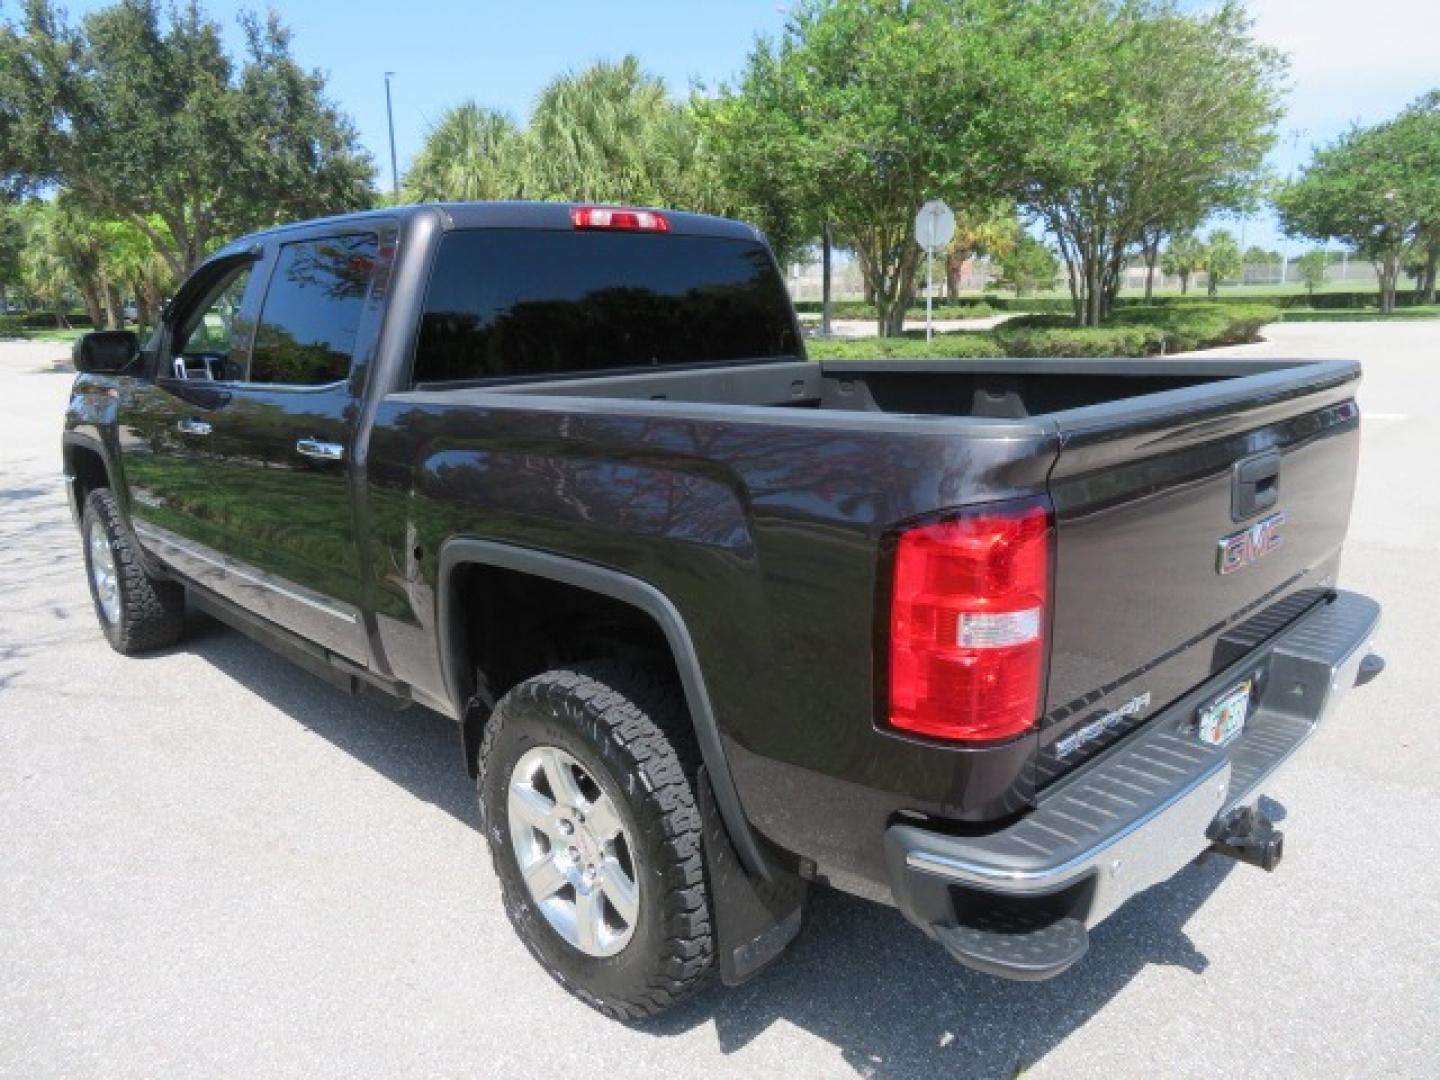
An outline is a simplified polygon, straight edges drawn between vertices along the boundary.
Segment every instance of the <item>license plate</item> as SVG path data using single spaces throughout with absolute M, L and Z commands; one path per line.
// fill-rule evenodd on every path
M 1223 746 L 1237 736 L 1243 729 L 1247 715 L 1252 685 L 1250 681 L 1246 680 L 1212 704 L 1201 710 L 1198 721 L 1197 733 L 1201 742 L 1214 746 Z

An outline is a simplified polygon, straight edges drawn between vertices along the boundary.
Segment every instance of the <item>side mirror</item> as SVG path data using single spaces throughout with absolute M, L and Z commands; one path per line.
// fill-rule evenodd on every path
M 134 331 L 121 330 L 92 331 L 77 339 L 72 348 L 72 361 L 76 371 L 82 373 L 115 374 L 122 372 L 132 364 L 140 354 L 140 343 L 138 335 Z

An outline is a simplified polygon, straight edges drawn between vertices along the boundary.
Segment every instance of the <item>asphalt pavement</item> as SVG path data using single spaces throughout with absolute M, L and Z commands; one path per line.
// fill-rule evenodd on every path
M 562 991 L 533 962 L 505 922 L 452 725 L 435 714 L 350 699 L 200 615 L 182 646 L 149 658 L 125 660 L 108 649 L 96 625 L 60 478 L 59 429 L 70 376 L 51 370 L 59 346 L 0 344 L 0 1075 L 17 1077 L 444 1076 L 769 1077 L 1440 1076 L 1440 508 L 1440 322 L 1281 325 L 1241 354 L 1360 357 L 1365 363 L 1362 477 L 1340 581 L 1383 602 L 1385 673 L 1359 691 L 1266 791 L 1286 807 L 1286 860 L 1273 875 L 1212 859 L 1134 899 L 1094 934 L 1090 956 L 1061 978 L 1042 984 L 1003 983 L 959 968 L 890 909 L 819 889 L 803 936 L 772 970 L 738 990 L 713 989 L 660 1021 L 626 1026 L 601 1018 Z

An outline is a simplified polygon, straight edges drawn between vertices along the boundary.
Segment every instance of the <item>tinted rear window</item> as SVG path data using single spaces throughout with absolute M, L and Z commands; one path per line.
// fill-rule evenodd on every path
M 286 244 L 282 248 L 262 306 L 250 367 L 249 381 L 266 384 L 321 385 L 343 380 L 348 374 L 376 255 L 377 238 L 370 233 Z
M 470 230 L 444 236 L 427 295 L 414 372 L 415 382 L 436 382 L 796 356 L 797 350 L 787 293 L 766 249 L 759 243 L 721 238 L 650 234 L 529 230 Z

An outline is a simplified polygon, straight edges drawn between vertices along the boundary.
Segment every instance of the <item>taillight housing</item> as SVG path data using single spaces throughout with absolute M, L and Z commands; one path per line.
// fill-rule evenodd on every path
M 976 744 L 1009 739 L 1035 727 L 1040 714 L 1047 634 L 1052 531 L 1047 505 L 1031 502 L 994 505 L 979 512 L 912 527 L 900 533 L 894 544 L 889 633 L 888 722 L 895 729 L 933 738 Z
M 669 224 L 664 215 L 652 210 L 605 207 L 576 207 L 571 210 L 570 214 L 573 227 L 582 230 L 604 230 L 658 232 L 668 232 Z

